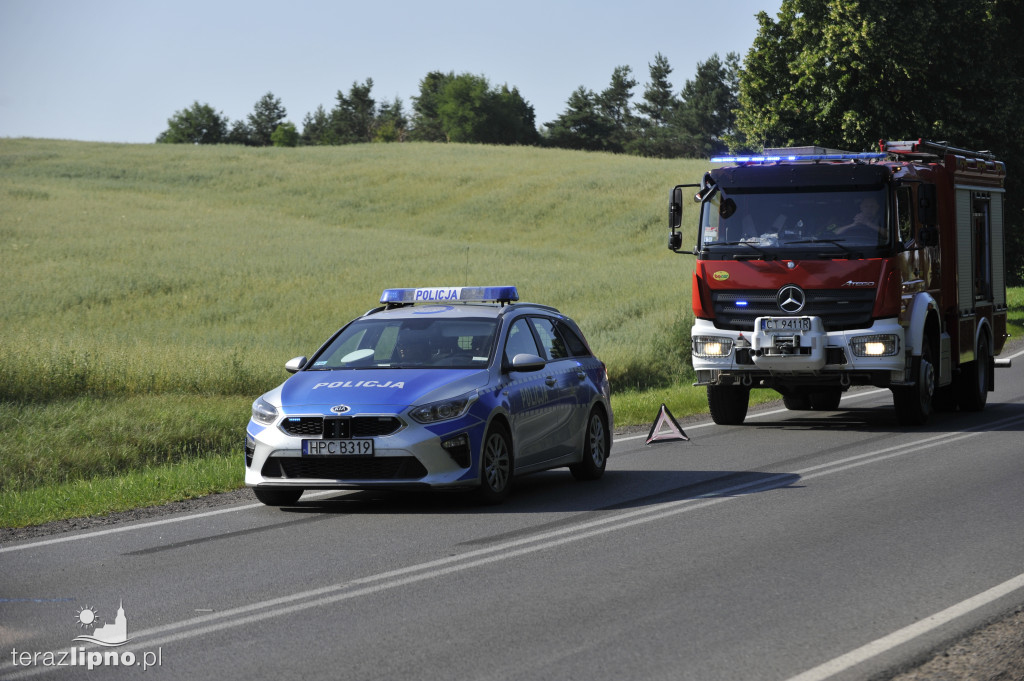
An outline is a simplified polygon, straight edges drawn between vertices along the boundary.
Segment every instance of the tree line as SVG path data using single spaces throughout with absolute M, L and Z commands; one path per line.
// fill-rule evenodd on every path
M 369 142 L 425 141 L 547 146 L 663 157 L 700 156 L 727 150 L 723 137 L 731 130 L 738 90 L 739 56 L 731 52 L 723 62 L 717 54 L 697 65 L 697 76 L 676 93 L 669 78 L 673 68 L 660 52 L 650 66 L 650 78 L 639 103 L 632 103 L 637 82 L 628 66 L 614 68 L 608 87 L 598 93 L 581 86 L 568 98 L 565 112 L 538 128 L 533 107 L 514 86 L 493 86 L 484 75 L 429 72 L 421 81 L 409 113 L 401 99 L 379 102 L 372 96 L 373 79 L 353 83 L 348 92 L 339 90 L 329 111 L 321 106 L 304 117 L 301 130 L 286 120 L 287 109 L 271 91 L 260 98 L 247 118 L 232 122 L 209 104 L 196 102 L 174 114 L 156 142 L 264 146 L 334 145 Z
M 1024 98 L 1018 93 L 1024 80 L 1023 3 L 1018 0 L 941 0 L 913 4 L 900 0 L 783 0 L 775 19 L 760 11 L 758 34 L 742 62 L 735 52 L 698 63 L 695 76 L 678 89 L 669 81 L 673 71 L 666 57 L 656 53 L 639 99 L 634 98 L 638 83 L 628 65 L 615 68 L 606 88 L 598 92 L 581 86 L 569 95 L 564 112 L 538 128 L 532 107 L 514 86 L 493 87 L 484 76 L 431 72 L 424 78 L 408 112 L 400 99 L 378 103 L 372 96 L 373 79 L 353 84 L 347 94 L 339 90 L 331 110 L 321 107 L 304 117 L 301 131 L 288 121 L 281 101 L 268 92 L 244 121 L 231 122 L 207 104 L 197 103 L 172 115 L 158 142 L 302 145 L 421 141 L 537 145 L 668 158 L 704 158 L 724 152 L 757 153 L 766 147 L 814 145 L 856 151 L 875 150 L 879 139 L 933 139 L 968 148 L 990 150 L 1007 164 L 1007 270 L 1011 283 L 1024 284 L 1024 125 Z

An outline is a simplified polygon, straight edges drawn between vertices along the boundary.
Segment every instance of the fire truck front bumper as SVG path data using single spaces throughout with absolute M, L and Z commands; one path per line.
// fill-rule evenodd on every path
M 845 385 L 856 384 L 887 385 L 903 383 L 907 364 L 904 330 L 895 319 L 875 320 L 870 328 L 826 332 L 820 316 L 798 317 L 757 317 L 752 329 L 742 331 L 718 329 L 711 320 L 698 319 L 691 330 L 691 356 L 697 379 L 695 385 L 741 384 L 770 386 L 778 379 L 792 378 L 812 383 Z

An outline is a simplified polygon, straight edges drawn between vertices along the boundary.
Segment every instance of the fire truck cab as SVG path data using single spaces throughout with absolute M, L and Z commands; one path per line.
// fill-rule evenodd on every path
M 842 393 L 857 384 L 890 388 L 897 418 L 904 425 L 923 425 L 935 409 L 982 410 L 993 387 L 995 360 L 1007 337 L 1003 231 L 1004 165 L 989 154 L 918 140 L 880 143 L 879 153 L 854 153 L 810 147 L 765 150 L 764 156 L 716 158 L 711 162 L 725 164 L 706 173 L 700 184 L 675 186 L 670 197 L 670 250 L 696 255 L 691 294 L 694 317 L 690 343 L 697 385 L 706 385 L 710 412 L 715 423 L 734 425 L 744 422 L 751 387 L 772 388 L 781 394 L 787 409 L 836 410 Z M 683 249 L 681 227 L 683 191 L 694 187 L 701 212 L 693 251 Z

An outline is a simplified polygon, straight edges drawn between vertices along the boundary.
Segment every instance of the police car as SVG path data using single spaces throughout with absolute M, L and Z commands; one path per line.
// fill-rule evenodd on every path
M 291 505 L 308 489 L 391 488 L 473 488 L 485 503 L 502 501 L 517 475 L 566 466 L 578 480 L 598 479 L 603 474 L 610 450 L 613 422 L 606 366 L 592 353 L 577 324 L 551 307 L 520 302 L 515 286 L 385 289 L 378 307 L 341 328 L 311 358 L 297 357 L 285 364 L 292 377 L 254 402 L 246 433 L 245 482 L 264 505 Z

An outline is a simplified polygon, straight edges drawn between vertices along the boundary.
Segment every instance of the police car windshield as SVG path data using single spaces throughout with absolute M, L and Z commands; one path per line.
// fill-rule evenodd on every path
M 310 370 L 360 369 L 365 368 L 485 368 L 490 358 L 498 324 L 497 319 L 449 318 L 425 318 L 412 319 L 359 319 L 350 324 L 314 359 Z
M 829 251 L 848 253 L 853 249 L 861 250 L 886 246 L 889 239 L 885 189 L 842 191 L 832 188 L 822 191 L 778 192 L 718 192 L 701 206 L 700 249 L 736 249 L 743 256 L 771 255 L 783 250 L 814 251 L 827 257 Z

